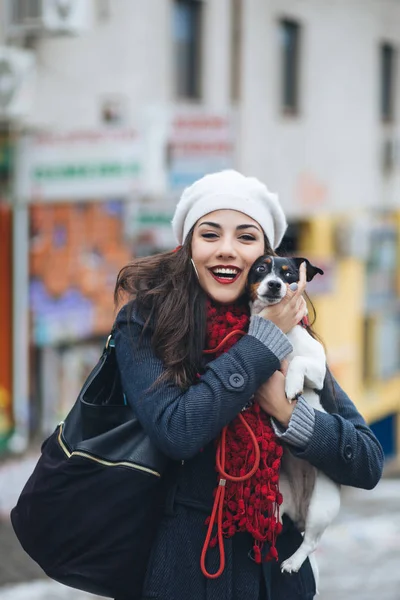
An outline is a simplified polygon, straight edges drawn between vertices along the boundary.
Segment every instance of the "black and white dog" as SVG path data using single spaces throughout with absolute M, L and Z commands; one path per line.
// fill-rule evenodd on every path
M 307 557 L 315 550 L 324 531 L 337 515 L 340 507 L 340 486 L 332 481 L 323 473 L 304 460 L 298 459 L 286 448 L 283 455 L 280 479 L 280 488 L 283 498 L 281 514 L 287 514 L 304 535 L 302 544 L 295 553 L 281 564 L 281 571 L 286 572 L 297 572 Z M 289 365 L 286 377 L 285 390 L 289 403 L 301 394 L 314 409 L 325 412 L 320 402 L 318 391 L 322 390 L 326 371 L 326 359 L 323 345 L 310 335 L 305 326 L 298 323 L 287 335 L 294 349 L 288 357 Z M 284 258 L 266 255 L 256 261 L 249 272 L 248 287 L 251 300 L 250 304 L 251 314 L 258 314 L 264 307 L 280 302 L 284 297 L 290 284 L 299 281 L 299 269 L 302 262 L 306 262 L 307 281 L 311 281 L 317 273 L 323 274 L 322 270 L 312 265 L 306 258 Z M 318 573 L 315 560 L 311 561 L 317 581 Z

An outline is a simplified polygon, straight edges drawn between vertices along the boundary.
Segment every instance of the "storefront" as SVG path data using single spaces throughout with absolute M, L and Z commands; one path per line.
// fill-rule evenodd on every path
M 116 129 L 93 131 L 75 131 L 30 135 L 20 140 L 18 156 L 18 179 L 15 192 L 23 236 L 24 219 L 22 214 L 25 209 L 27 228 L 26 261 L 29 331 L 15 331 L 14 336 L 22 341 L 25 335 L 30 349 L 28 359 L 26 393 L 17 408 L 20 419 L 28 420 L 29 436 L 36 435 L 40 438 L 49 433 L 70 409 L 85 379 L 97 361 L 115 316 L 113 292 L 118 271 L 135 256 L 147 255 L 173 248 L 176 244 L 170 224 L 174 206 L 183 186 L 191 183 L 205 172 L 233 166 L 233 139 L 230 124 L 226 119 L 189 109 L 178 113 L 163 112 L 165 135 L 152 147 L 143 131 Z M 157 160 L 160 176 L 157 181 Z
M 29 348 L 26 406 L 18 406 L 19 414 L 28 418 L 29 435 L 41 438 L 51 432 L 72 406 L 85 379 L 97 361 L 115 316 L 113 293 L 118 270 L 131 260 L 134 253 L 133 242 L 129 227 L 132 205 L 138 203 L 141 194 L 142 154 L 140 137 L 135 130 L 119 130 L 79 131 L 32 135 L 20 140 L 18 159 L 19 175 L 16 190 L 17 205 L 20 213 L 26 212 L 27 232 L 27 252 L 26 263 L 29 328 L 27 333 Z M 14 335 L 22 338 L 25 332 L 14 331 Z
M 32 427 L 41 434 L 50 432 L 71 407 L 85 378 L 96 363 L 105 340 L 112 326 L 115 311 L 113 297 L 116 276 L 120 268 L 132 258 L 131 244 L 124 234 L 126 203 L 123 199 L 86 202 L 34 204 L 29 207 L 30 232 L 29 271 L 29 301 L 31 321 L 31 339 L 32 347 L 30 380 L 32 384 Z

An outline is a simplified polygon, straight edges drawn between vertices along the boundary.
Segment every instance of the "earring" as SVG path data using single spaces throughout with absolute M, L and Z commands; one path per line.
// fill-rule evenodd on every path
M 198 280 L 199 280 L 199 275 L 195 264 L 192 258 L 191 257 L 191 262 L 193 266 L 195 272 Z

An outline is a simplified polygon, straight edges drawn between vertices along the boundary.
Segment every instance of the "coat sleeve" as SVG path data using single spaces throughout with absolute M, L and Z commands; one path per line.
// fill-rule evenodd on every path
M 381 478 L 384 460 L 383 452 L 379 442 L 355 406 L 330 373 L 326 377 L 321 399 L 323 405 L 335 404 L 336 408 L 331 414 L 316 410 L 314 428 L 306 449 L 299 449 L 291 446 L 292 453 L 299 458 L 306 460 L 319 469 L 325 472 L 328 477 L 340 484 L 367 489 L 375 487 Z
M 143 331 L 143 322 L 135 312 L 128 323 L 123 308 L 117 319 L 115 337 L 116 354 L 123 388 L 126 397 L 145 430 L 156 446 L 168 456 L 177 460 L 190 459 L 218 435 L 222 428 L 238 414 L 258 388 L 263 383 L 280 367 L 280 360 L 266 345 L 251 335 L 244 336 L 228 351 L 218 358 L 208 363 L 205 372 L 196 383 L 184 391 L 172 383 L 165 382 L 154 384 L 164 370 L 163 363 L 154 353 L 151 343 L 151 331 L 148 327 Z

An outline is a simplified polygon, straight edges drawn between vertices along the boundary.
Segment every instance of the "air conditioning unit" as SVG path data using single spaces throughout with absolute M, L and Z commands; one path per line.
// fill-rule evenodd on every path
M 32 35 L 58 35 L 62 34 L 77 35 L 86 31 L 90 28 L 92 16 L 93 4 L 93 0 L 6 0 L 7 20 L 7 33 L 9 37 L 16 37 L 27 34 Z
M 0 119 L 7 120 L 12 120 L 19 119 L 28 115 L 32 108 L 35 85 L 35 54 L 31 51 L 8 47 L 0 47 Z

